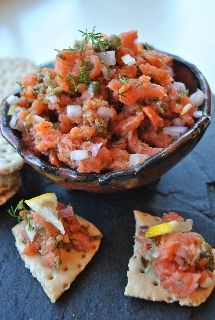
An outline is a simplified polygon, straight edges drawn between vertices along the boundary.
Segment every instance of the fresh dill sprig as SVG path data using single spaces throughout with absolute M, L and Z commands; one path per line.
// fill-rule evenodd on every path
M 31 232 L 34 228 L 31 223 L 32 217 L 29 210 L 26 207 L 24 203 L 24 200 L 20 200 L 16 207 L 10 206 L 12 207 L 8 209 L 7 212 L 9 215 L 17 219 L 18 223 L 20 223 L 24 220 L 26 220 L 28 227 L 28 228 Z M 24 210 L 26 214 L 26 216 L 25 218 L 19 215 L 19 211 L 22 210 Z
M 17 219 L 18 223 L 20 223 L 23 219 L 19 214 L 18 212 L 19 208 L 18 210 L 18 205 L 14 208 L 12 205 L 11 208 L 8 209 L 7 212 L 9 215 Z
M 89 85 L 90 81 L 89 79 L 89 75 L 87 71 L 83 69 L 82 71 L 81 69 L 78 77 L 74 76 L 71 74 L 70 73 L 67 77 L 67 80 L 72 84 L 74 92 L 77 92 L 78 88 L 78 87 L 80 84 L 84 84 Z
M 119 81 L 123 84 L 127 84 L 128 82 L 128 78 L 127 78 L 124 76 L 120 74 L 119 77 Z
M 184 89 L 179 89 L 178 92 L 179 97 L 188 96 L 189 92 L 189 90 L 188 89 L 182 90 Z
M 77 92 L 78 85 L 77 84 L 77 79 L 75 79 L 75 77 L 73 75 L 69 74 L 67 76 L 67 80 L 72 84 L 74 92 Z
M 154 50 L 154 47 L 150 44 L 146 42 L 144 44 L 143 42 L 144 49 L 147 50 Z
M 84 84 L 88 85 L 89 83 L 89 75 L 87 71 L 85 70 L 81 70 L 79 76 L 79 82 L 80 84 Z
M 92 47 L 97 50 L 100 51 L 105 51 L 108 47 L 108 41 L 103 38 L 102 33 L 98 32 L 95 31 L 95 26 L 94 26 L 91 32 L 88 32 L 87 28 L 85 31 L 79 30 L 78 31 L 80 32 L 83 39 L 80 41 L 76 41 L 75 45 L 74 43 L 74 48 L 70 48 L 69 46 L 69 50 L 73 53 L 76 53 L 78 50 L 82 54 L 84 47 L 89 43 L 91 43 Z
M 108 41 L 104 39 L 103 40 L 102 33 L 98 32 L 95 32 L 95 28 L 97 28 L 94 26 L 92 31 L 90 32 L 87 31 L 87 28 L 85 31 L 79 30 L 79 31 L 82 35 L 83 40 L 77 45 L 81 48 L 90 42 L 92 43 L 92 47 L 100 51 L 105 51 L 108 45 Z

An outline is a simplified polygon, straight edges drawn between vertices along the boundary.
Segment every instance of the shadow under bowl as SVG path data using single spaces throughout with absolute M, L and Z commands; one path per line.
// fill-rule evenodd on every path
M 4 137 L 16 150 L 24 159 L 28 163 L 38 172 L 54 182 L 69 189 L 75 189 L 96 192 L 110 192 L 126 190 L 154 183 L 165 173 L 175 165 L 191 151 L 199 141 L 205 132 L 211 120 L 211 90 L 205 78 L 195 65 L 191 64 L 179 57 L 172 55 L 173 59 L 173 63 L 174 77 L 175 81 L 184 82 L 190 93 L 195 92 L 198 88 L 205 93 L 206 98 L 201 107 L 203 114 L 201 118 L 197 120 L 192 128 L 178 139 L 160 152 L 154 156 L 147 159 L 143 163 L 125 170 L 112 171 L 104 174 L 79 173 L 72 169 L 62 167 L 58 168 L 51 165 L 40 156 L 36 155 L 23 144 L 20 138 L 20 134 L 16 131 L 10 128 L 9 123 L 10 118 L 8 115 L 9 104 L 4 99 L 1 105 L 2 112 L 1 119 L 1 132 Z M 13 94 L 19 95 L 19 90 Z

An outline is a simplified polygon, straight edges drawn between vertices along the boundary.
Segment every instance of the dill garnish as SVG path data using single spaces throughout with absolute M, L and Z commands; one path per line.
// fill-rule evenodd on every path
M 181 97 L 186 96 L 188 96 L 189 92 L 189 90 L 188 89 L 184 90 L 183 89 L 179 89 L 178 91 L 178 95 Z
M 102 33 L 98 32 L 95 31 L 95 26 L 94 26 L 91 32 L 88 32 L 87 28 L 85 31 L 79 30 L 78 31 L 80 32 L 83 39 L 80 41 L 76 41 L 75 45 L 74 43 L 74 48 L 70 48 L 69 46 L 69 50 L 73 53 L 77 52 L 78 50 L 82 54 L 84 48 L 87 44 L 91 43 L 92 47 L 97 50 L 100 51 L 105 51 L 108 47 L 108 41 L 103 38 Z
M 78 88 L 78 87 L 80 84 L 84 84 L 89 85 L 90 81 L 89 79 L 89 75 L 87 71 L 83 69 L 82 70 L 81 69 L 78 77 L 76 76 L 72 76 L 74 75 L 70 74 L 67 76 L 67 80 L 72 84 L 74 92 L 77 92 Z
M 17 219 L 18 223 L 20 223 L 24 220 L 26 220 L 28 227 L 28 228 L 31 232 L 34 228 L 31 223 L 32 217 L 29 210 L 26 207 L 24 203 L 24 200 L 20 200 L 16 207 L 10 206 L 12 207 L 8 209 L 7 212 L 9 215 Z M 24 210 L 26 215 L 25 216 L 25 217 L 19 215 L 19 211 L 22 210 Z
M 105 51 L 108 45 L 108 41 L 104 39 L 103 40 L 102 33 L 96 33 L 95 31 L 95 27 L 94 25 L 92 32 L 88 32 L 86 28 L 86 31 L 79 30 L 79 32 L 82 34 L 83 40 L 77 45 L 81 50 L 87 43 L 91 42 L 92 43 L 92 47 L 100 51 Z
M 123 84 L 127 84 L 128 83 L 128 79 L 124 76 L 123 75 L 119 75 L 119 81 Z
M 148 43 L 146 41 L 144 44 L 143 42 L 144 49 L 147 50 L 154 50 L 154 47 Z

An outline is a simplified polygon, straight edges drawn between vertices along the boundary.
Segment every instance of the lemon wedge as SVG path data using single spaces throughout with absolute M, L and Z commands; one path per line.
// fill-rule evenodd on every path
M 62 223 L 58 218 L 57 203 L 57 198 L 55 194 L 56 193 L 46 193 L 39 196 L 32 198 L 28 200 L 25 200 L 25 202 L 32 210 L 37 212 L 39 214 L 47 221 L 54 225 L 57 229 L 59 229 L 62 234 L 66 234 L 65 233 L 64 227 Z
M 168 222 L 152 226 L 146 231 L 145 236 L 145 237 L 149 238 L 161 235 L 168 234 L 174 232 L 188 232 L 192 230 L 192 226 L 193 222 L 191 219 L 187 219 L 186 221 L 175 221 L 175 220 Z

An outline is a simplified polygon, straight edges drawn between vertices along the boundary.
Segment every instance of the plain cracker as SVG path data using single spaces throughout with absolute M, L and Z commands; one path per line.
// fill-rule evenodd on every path
M 1 134 L 0 135 L 0 173 L 1 175 L 5 175 L 10 174 L 22 168 L 24 162 L 22 158 L 7 141 L 3 138 Z
M 18 171 L 13 174 L 9 175 L 0 175 L 0 193 L 1 193 L 8 190 L 12 189 L 20 180 L 20 172 Z
M 20 175 L 20 171 L 17 171 L 11 174 L 5 175 L 0 175 L 0 191 L 2 187 L 2 189 L 8 188 L 9 189 L 13 186 L 19 181 Z M 2 192 L 1 190 L 0 193 Z
M 16 184 L 10 189 L 5 191 L 0 194 L 0 206 L 4 204 L 16 194 L 20 187 L 21 183 L 21 179 L 19 180 L 18 180 Z
M 61 250 L 63 263 L 61 263 L 58 269 L 50 268 L 45 267 L 42 263 L 40 255 L 32 256 L 26 256 L 22 254 L 25 247 L 24 239 L 21 234 L 23 227 L 22 223 L 13 227 L 12 231 L 16 240 L 16 246 L 21 256 L 22 260 L 24 260 L 26 268 L 30 269 L 32 274 L 41 284 L 45 292 L 50 299 L 53 304 L 61 295 L 62 295 L 64 291 L 68 290 L 70 286 L 77 276 L 82 272 L 98 250 L 101 240 L 99 239 L 92 242 L 93 246 L 94 247 L 85 253 L 72 250 L 69 253 L 64 250 Z M 89 231 L 92 236 L 101 236 L 100 232 L 93 224 L 83 218 L 76 216 L 81 224 L 89 227 Z
M 38 70 L 38 67 L 28 59 L 16 58 L 1 58 L 0 61 L 0 75 L 1 73 L 0 82 L 0 102 L 1 104 L 1 100 L 10 94 L 15 90 L 19 88 L 17 82 L 15 81 L 20 81 L 20 80 L 24 75 L 34 73 Z
M 144 299 L 154 301 L 164 301 L 168 303 L 178 301 L 181 306 L 197 306 L 204 302 L 209 296 L 214 288 L 215 284 L 215 270 L 213 273 L 213 283 L 210 288 L 205 289 L 199 288 L 194 292 L 186 298 L 180 299 L 176 296 L 165 289 L 159 285 L 159 281 L 152 267 L 149 270 L 146 274 L 141 271 L 142 267 L 141 260 L 140 256 L 137 254 L 140 244 L 139 242 L 135 240 L 134 249 L 134 255 L 130 258 L 128 268 L 129 266 L 128 277 L 128 283 L 125 289 L 125 295 Z M 134 211 L 135 218 L 136 222 L 136 234 L 137 234 L 141 225 L 149 225 L 149 226 L 157 224 L 161 222 L 161 219 L 140 211 Z M 214 258 L 215 256 L 215 250 L 213 249 Z

